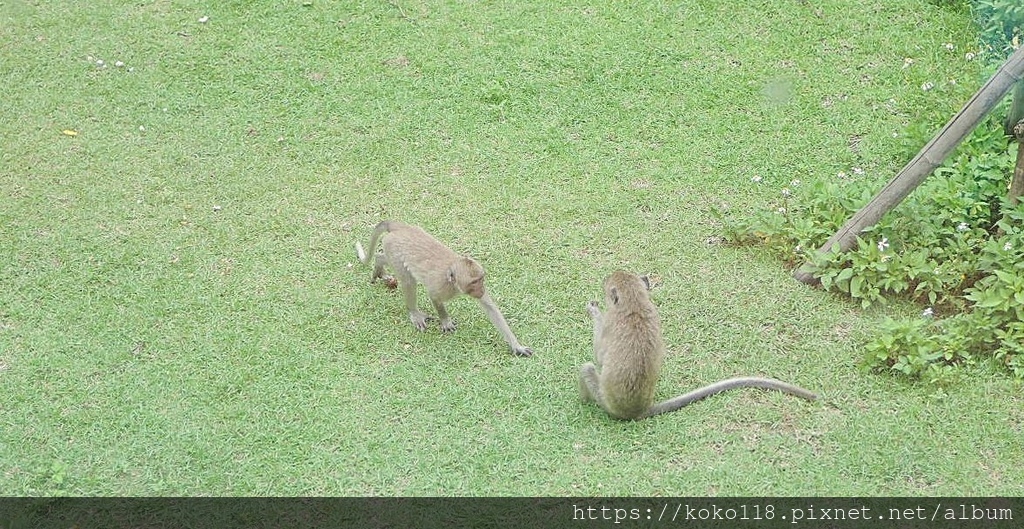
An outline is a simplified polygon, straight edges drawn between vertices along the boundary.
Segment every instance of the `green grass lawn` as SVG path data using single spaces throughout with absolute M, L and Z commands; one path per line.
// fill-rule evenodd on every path
M 884 182 L 912 155 L 901 135 L 908 125 L 940 126 L 983 82 L 970 14 L 918 0 L 621 2 L 243 1 L 0 2 L 0 483 L 0 495 L 855 495 L 1024 495 L 1021 386 L 1003 375 L 979 372 L 944 390 L 859 371 L 859 345 L 884 316 L 919 311 L 906 305 L 871 311 L 793 281 L 778 263 L 754 251 L 718 246 L 712 206 L 741 211 L 775 201 L 783 187 L 844 174 Z M 652 275 L 670 354 L 657 391 L 661 399 L 728 376 L 765 374 L 822 392 L 818 403 L 755 390 L 732 392 L 648 421 L 616 422 L 577 398 L 576 372 L 591 356 L 586 301 L 599 298 L 601 279 L 617 267 Z M 352 245 L 386 217 L 416 223 L 487 267 L 489 289 L 533 358 L 514 358 L 472 299 L 455 300 L 449 307 L 461 327 L 453 336 L 412 328 L 396 292 L 368 283 L 370 270 L 356 261 Z

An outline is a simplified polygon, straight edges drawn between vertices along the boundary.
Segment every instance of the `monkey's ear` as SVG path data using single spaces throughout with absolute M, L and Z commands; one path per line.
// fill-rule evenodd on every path
M 611 287 L 608 294 L 609 298 L 612 302 L 612 303 L 617 305 L 619 300 L 619 297 L 618 292 L 616 287 Z
M 651 289 L 651 285 L 649 277 L 647 275 L 643 275 L 639 277 L 639 278 L 645 286 L 646 290 L 650 291 Z

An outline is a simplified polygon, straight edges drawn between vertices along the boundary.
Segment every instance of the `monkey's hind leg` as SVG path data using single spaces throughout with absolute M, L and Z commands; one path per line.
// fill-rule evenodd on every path
M 384 274 L 384 267 L 388 262 L 386 255 L 382 252 L 378 252 L 371 256 L 368 256 L 361 243 L 357 241 L 355 245 L 357 257 L 362 264 L 370 264 L 371 259 L 373 267 L 370 279 L 371 284 L 375 283 L 377 279 L 383 279 L 390 290 L 396 287 L 396 282 L 394 278 Z
M 403 294 L 405 304 L 411 323 L 420 331 L 425 331 L 427 327 L 427 322 L 428 316 L 418 309 L 416 299 L 417 292 L 416 291 L 417 284 L 414 278 L 406 271 L 397 268 L 395 272 L 398 277 L 398 282 Z
M 379 252 L 374 255 L 374 264 L 370 282 L 373 283 L 378 279 L 384 279 L 387 283 L 391 278 L 384 275 L 384 268 L 387 261 L 383 252 Z
M 579 390 L 582 402 L 600 402 L 600 380 L 596 366 L 592 363 L 588 362 L 581 366 L 579 372 Z

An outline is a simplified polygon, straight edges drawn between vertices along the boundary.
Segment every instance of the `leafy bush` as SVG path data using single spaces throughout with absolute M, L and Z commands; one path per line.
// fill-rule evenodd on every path
M 1021 32 L 1024 27 L 1024 4 L 1017 0 L 973 0 L 974 13 L 980 29 L 980 38 L 983 44 L 998 52 L 1002 56 L 1009 55 L 1012 49 L 1018 47 L 1023 37 Z
M 725 222 L 725 240 L 733 244 L 761 244 L 792 267 L 807 261 L 824 289 L 846 295 L 867 307 L 891 297 L 907 298 L 923 304 L 922 317 L 909 321 L 887 321 L 866 347 L 866 366 L 938 382 L 953 373 L 956 366 L 973 365 L 981 358 L 994 358 L 1018 377 L 1024 376 L 1024 205 L 1013 206 L 1005 199 L 1006 185 L 1013 170 L 1016 149 L 1003 135 L 1000 126 L 992 121 L 982 125 L 934 175 L 911 194 L 903 203 L 858 237 L 856 248 L 844 253 L 815 251 L 878 191 L 879 184 L 845 177 L 804 186 L 795 181 L 781 191 L 776 203 L 747 217 L 730 217 L 719 211 L 714 212 Z

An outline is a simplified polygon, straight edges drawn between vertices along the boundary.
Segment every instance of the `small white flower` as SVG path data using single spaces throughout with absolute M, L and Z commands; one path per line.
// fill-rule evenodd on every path
M 844 179 L 848 177 L 847 173 L 841 171 L 837 173 L 837 177 L 841 179 Z
M 789 188 L 783 188 L 781 191 L 782 196 L 785 197 L 790 197 L 792 193 L 791 192 Z
M 794 187 L 798 187 L 801 183 L 802 182 L 798 179 L 795 179 L 791 181 L 791 186 Z
M 105 64 L 103 60 L 101 59 L 97 59 L 96 61 L 96 65 L 98 66 L 102 66 Z
M 762 177 L 758 175 L 756 175 L 752 177 L 751 180 L 753 183 L 758 183 L 762 182 Z
M 884 237 L 877 243 L 877 247 L 880 252 L 884 252 L 889 246 L 888 238 Z
M 222 207 L 219 205 L 214 205 L 213 207 L 213 211 L 216 212 L 221 211 Z
M 904 69 L 909 67 L 910 66 L 915 62 L 912 58 L 905 58 L 904 60 L 903 67 Z
M 1013 247 L 1011 243 L 1010 242 L 1006 242 L 1003 247 L 1004 252 L 1005 251 L 1009 251 L 1012 250 Z
M 208 16 L 204 16 L 198 19 L 199 24 L 200 23 L 204 23 L 208 22 L 209 18 Z
M 956 85 L 957 83 L 955 79 L 950 79 L 949 82 L 950 85 Z
M 800 245 L 796 245 L 794 251 L 795 249 L 795 253 L 799 253 L 798 254 L 802 252 L 802 246 Z
M 965 222 L 960 222 L 956 228 L 957 231 L 960 232 L 968 231 L 970 229 L 968 224 Z
M 893 132 L 892 135 L 893 138 L 897 138 L 899 135 L 899 133 L 897 132 Z
M 779 207 L 777 210 L 778 213 L 781 214 L 785 215 L 786 213 L 786 208 L 782 207 Z
M 864 174 L 864 170 L 862 168 L 858 167 L 854 167 L 850 170 L 856 175 L 862 175 Z
M 146 131 L 145 130 L 145 127 L 142 125 L 139 126 L 139 131 L 142 132 Z
M 126 64 L 124 62 L 120 61 L 116 61 L 115 63 L 115 67 L 122 67 Z
M 965 60 L 969 61 L 973 60 L 976 56 L 977 55 L 973 52 L 969 52 L 965 54 Z
M 954 43 L 948 42 L 944 44 L 945 49 L 946 49 L 949 51 L 954 51 L 955 49 Z
M 925 318 L 931 318 L 934 316 L 934 312 L 932 307 L 928 307 L 922 311 L 922 317 Z
M 934 88 L 934 84 L 931 82 L 926 82 L 921 85 L 921 89 L 924 91 L 928 91 Z

